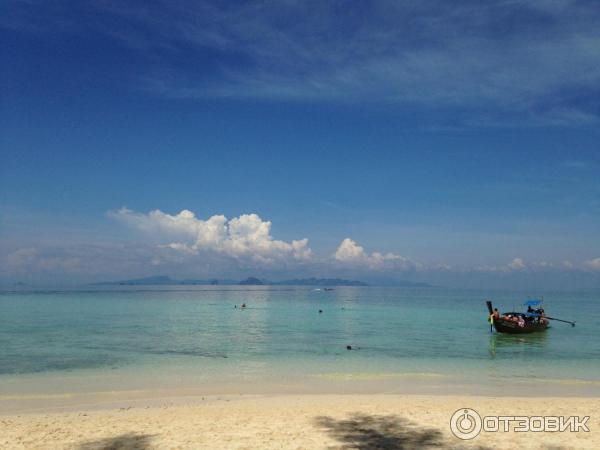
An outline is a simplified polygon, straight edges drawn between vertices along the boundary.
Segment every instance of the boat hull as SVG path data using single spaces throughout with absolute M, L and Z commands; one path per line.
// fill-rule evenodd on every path
M 519 326 L 516 322 L 499 319 L 494 321 L 494 327 L 498 333 L 517 334 L 525 334 L 544 331 L 548 328 L 548 323 L 539 324 L 541 323 L 534 324 L 530 324 L 523 327 Z

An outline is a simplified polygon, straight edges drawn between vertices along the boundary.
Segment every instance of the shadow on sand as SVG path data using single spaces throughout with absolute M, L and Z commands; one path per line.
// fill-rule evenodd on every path
M 384 416 L 355 413 L 347 419 L 337 420 L 330 417 L 319 417 L 315 419 L 317 426 L 325 429 L 328 434 L 341 443 L 341 449 L 358 449 L 362 450 L 373 449 L 398 450 L 429 449 L 453 449 L 460 448 L 460 443 L 448 441 L 440 430 L 433 428 L 423 428 L 404 418 L 392 415 Z M 486 447 L 477 447 L 482 450 Z
M 80 450 L 143 450 L 151 448 L 150 446 L 150 442 L 153 436 L 152 435 L 129 433 L 113 437 L 107 438 L 81 443 L 77 448 Z

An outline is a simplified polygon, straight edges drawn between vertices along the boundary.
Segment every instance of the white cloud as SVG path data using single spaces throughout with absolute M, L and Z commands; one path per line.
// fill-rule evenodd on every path
M 517 257 L 513 259 L 513 260 L 506 264 L 497 266 L 498 265 L 488 265 L 478 266 L 472 269 L 472 270 L 476 272 L 499 273 L 506 273 L 518 271 L 523 271 L 530 268 L 525 262 L 522 258 Z M 539 265 L 541 267 L 549 263 L 541 263 L 543 264 L 535 263 L 531 266 L 535 267 Z
M 600 271 L 600 257 L 598 257 L 584 262 L 584 266 L 589 269 L 592 270 L 596 271 Z
M 346 238 L 341 242 L 334 255 L 335 260 L 341 263 L 349 265 L 368 268 L 373 270 L 392 269 L 399 269 L 403 270 L 417 268 L 421 266 L 405 257 L 392 253 L 387 253 L 383 254 L 379 252 L 375 252 L 368 254 L 363 248 L 350 238 Z
M 522 258 L 515 258 L 507 265 L 509 269 L 519 271 L 519 270 L 523 270 L 527 268 L 527 266 L 523 260 Z
M 144 232 L 173 240 L 163 246 L 185 254 L 196 254 L 206 251 L 233 258 L 240 262 L 267 265 L 278 263 L 306 262 L 312 258 L 312 252 L 308 245 L 308 239 L 293 240 L 289 242 L 274 239 L 271 235 L 271 222 L 262 220 L 257 214 L 244 214 L 229 220 L 224 215 L 214 215 L 205 220 L 197 218 L 194 213 L 188 210 L 183 210 L 177 214 L 171 215 L 158 210 L 145 214 L 132 211 L 126 208 L 108 213 L 112 217 Z
M 222 274 L 239 276 L 239 268 L 231 264 L 231 259 L 226 257 L 198 258 L 191 260 L 189 256 L 165 247 L 139 242 L 104 242 L 95 243 L 69 243 L 61 244 L 40 242 L 35 245 L 9 249 L 4 253 L 0 248 L 0 281 L 5 278 L 36 283 L 40 282 L 53 284 L 58 281 L 68 284 L 83 282 L 115 280 L 162 274 L 171 274 L 181 278 L 207 278 Z
M 456 5 L 437 0 L 424 9 L 419 1 L 372 5 L 359 22 L 351 11 L 340 11 L 336 2 L 322 2 L 308 6 L 300 2 L 263 3 L 254 1 L 240 7 L 199 1 L 192 4 L 171 4 L 167 14 L 113 3 L 103 5 L 107 12 L 153 29 L 149 38 L 133 29 L 118 33 L 111 27 L 101 30 L 129 47 L 159 54 L 191 48 L 211 49 L 218 54 L 239 53 L 249 64 L 222 62 L 217 79 L 208 80 L 194 71 L 165 63 L 164 68 L 142 74 L 143 85 L 164 95 L 176 97 L 255 97 L 259 98 L 331 101 L 366 100 L 429 107 L 462 105 L 472 109 L 468 123 L 481 116 L 483 109 L 492 113 L 488 121 L 501 123 L 504 114 L 520 114 L 516 122 L 526 120 L 531 124 L 567 125 L 596 123 L 597 111 L 571 100 L 568 90 L 594 89 L 600 79 L 597 10 L 589 5 L 564 1 L 544 2 L 498 2 Z M 283 18 L 299 18 L 294 26 L 282 26 Z M 497 32 L 506 26 L 512 27 L 514 33 Z M 340 27 L 340 22 L 355 26 Z
M 501 273 L 520 272 L 524 271 L 535 272 L 558 270 L 578 270 L 581 268 L 581 264 L 577 265 L 567 260 L 555 263 L 543 260 L 527 262 L 522 258 L 517 257 L 505 265 L 493 266 L 488 265 L 478 266 L 472 269 L 472 270 L 476 272 Z
M 38 254 L 37 248 L 29 247 L 24 248 L 20 248 L 8 254 L 5 259 L 5 264 L 7 268 L 12 269 L 16 269 L 20 268 L 25 267 L 33 262 L 37 258 Z
M 153 255 L 146 247 L 115 245 L 97 245 L 75 244 L 63 246 L 48 246 L 44 245 L 33 247 L 24 247 L 18 248 L 8 253 L 4 257 L 0 256 L 0 272 L 7 275 L 28 278 L 35 276 L 58 276 L 62 275 L 75 276 L 93 276 L 97 274 L 121 274 L 125 271 L 140 267 Z
M 445 271 L 450 271 L 453 269 L 452 265 L 445 263 L 440 263 L 430 266 L 431 271 L 432 270 Z
M 20 2 L 0 18 L 0 27 L 35 33 L 47 32 L 85 35 L 93 31 L 153 61 L 151 65 L 140 63 L 136 85 L 172 97 L 225 97 L 320 101 L 383 101 L 413 107 L 433 108 L 459 106 L 468 108 L 468 116 L 461 120 L 468 125 L 528 124 L 533 125 L 582 125 L 598 123 L 599 117 L 592 101 L 584 101 L 587 92 L 596 92 L 600 77 L 600 37 L 598 33 L 598 9 L 596 3 L 565 0 L 501 0 L 486 2 L 453 2 L 434 0 L 427 2 L 372 2 L 358 14 L 356 8 L 339 8 L 339 2 L 215 2 L 196 0 L 172 2 L 142 8 L 125 2 L 93 2 L 87 6 L 89 15 L 115 19 L 89 22 L 65 18 L 63 7 L 45 8 L 42 21 L 37 2 Z M 206 50 L 218 62 L 210 67 L 178 63 L 184 56 L 201 57 Z

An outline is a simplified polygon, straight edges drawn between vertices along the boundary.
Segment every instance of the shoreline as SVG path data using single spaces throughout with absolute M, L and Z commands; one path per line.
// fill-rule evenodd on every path
M 9 378 L 0 379 L 0 416 L 41 412 L 77 411 L 84 409 L 94 410 L 126 407 L 134 404 L 139 406 L 154 405 L 163 401 L 178 403 L 207 398 L 229 398 L 287 396 L 306 396 L 399 395 L 445 397 L 517 398 L 531 400 L 540 398 L 583 399 L 600 399 L 600 381 L 571 379 L 517 379 L 510 377 L 485 382 L 471 377 L 459 377 L 434 373 L 333 373 L 311 374 L 282 378 L 275 375 L 257 378 L 232 377 L 228 379 L 200 378 L 177 376 L 122 378 L 121 374 L 112 378 L 89 378 L 67 373 L 50 379 L 38 374 L 24 379 L 16 376 Z
M 600 447 L 600 399 L 542 397 L 536 398 L 452 395 L 346 394 L 256 395 L 242 394 L 237 396 L 182 397 L 177 399 L 165 398 L 119 406 L 114 404 L 101 409 L 80 408 L 71 411 L 27 413 L 0 415 L 0 446 L 17 449 L 56 448 L 96 449 L 105 448 L 190 448 L 315 448 L 370 448 L 387 443 L 389 448 L 507 448 L 563 448 L 594 449 Z M 590 431 L 551 433 L 483 432 L 471 441 L 462 441 L 451 434 L 449 423 L 452 414 L 462 408 L 472 408 L 481 415 L 538 416 L 591 416 L 587 424 Z

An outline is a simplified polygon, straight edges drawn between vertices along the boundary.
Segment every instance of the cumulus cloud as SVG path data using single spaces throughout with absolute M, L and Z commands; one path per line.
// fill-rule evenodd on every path
M 565 269 L 573 269 L 575 266 L 572 262 L 568 260 L 564 260 L 563 262 L 562 260 L 561 266 Z
M 126 208 L 108 213 L 110 216 L 132 227 L 151 234 L 162 236 L 172 240 L 163 246 L 181 253 L 195 255 L 201 252 L 211 252 L 234 259 L 240 262 L 267 265 L 278 263 L 303 262 L 309 261 L 313 255 L 306 238 L 289 242 L 274 239 L 271 235 L 271 222 L 262 220 L 257 214 L 244 214 L 229 220 L 224 215 L 214 215 L 205 220 L 197 218 L 192 211 L 184 210 L 174 215 L 155 210 L 145 214 L 132 211 Z
M 596 271 L 600 271 L 600 257 L 598 257 L 584 262 L 584 265 L 587 269 Z
M 523 270 L 527 268 L 527 266 L 523 260 L 522 258 L 515 258 L 507 265 L 509 269 L 514 270 Z
M 392 253 L 386 253 L 374 252 L 370 254 L 365 251 L 363 247 L 359 245 L 352 239 L 346 238 L 341 242 L 334 255 L 335 260 L 343 264 L 368 268 L 373 270 L 392 269 L 413 269 L 421 266 L 405 257 Z

